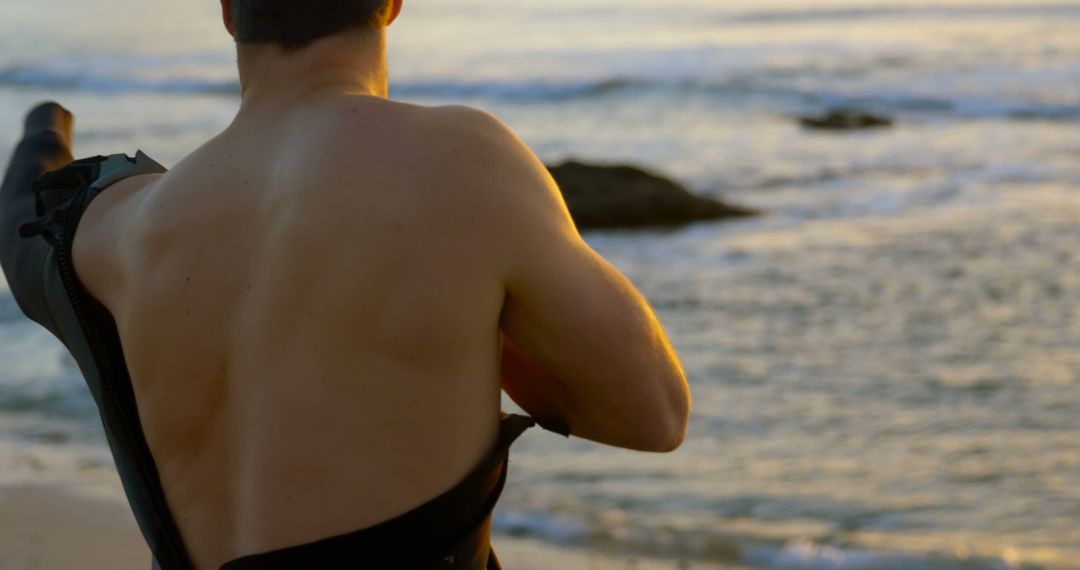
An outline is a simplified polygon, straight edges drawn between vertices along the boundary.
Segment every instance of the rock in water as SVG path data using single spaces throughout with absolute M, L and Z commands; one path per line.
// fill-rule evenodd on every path
M 807 128 L 825 130 L 853 130 L 889 127 L 893 125 L 893 119 L 853 109 L 835 109 L 822 116 L 804 117 L 800 118 L 800 123 Z
M 698 221 L 758 215 L 756 211 L 697 196 L 676 183 L 631 166 L 594 166 L 571 161 L 549 169 L 560 187 L 578 229 L 616 228 L 630 228 L 679 225 Z

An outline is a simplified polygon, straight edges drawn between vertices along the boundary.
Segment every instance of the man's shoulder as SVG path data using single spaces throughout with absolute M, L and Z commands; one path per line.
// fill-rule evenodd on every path
M 388 161 L 396 168 L 407 164 L 405 176 L 416 187 L 434 192 L 433 201 L 448 200 L 456 204 L 447 211 L 466 212 L 471 224 L 491 228 L 506 241 L 526 227 L 539 223 L 564 223 L 566 207 L 558 188 L 547 168 L 528 146 L 501 120 L 487 111 L 462 105 L 426 107 L 395 103 L 390 112 L 401 118 L 386 130 L 393 141 Z
M 513 241 L 512 236 L 530 232 L 529 228 L 555 227 L 564 232 L 573 227 L 565 201 L 549 170 L 528 146 L 503 122 L 489 112 L 465 106 L 455 105 L 427 109 L 431 114 L 440 138 L 450 149 L 447 170 L 469 196 L 467 202 L 476 207 L 481 200 L 483 204 L 474 211 L 488 213 L 487 219 L 506 241 Z
M 396 131 L 408 134 L 409 140 L 416 140 L 416 136 L 445 135 L 490 138 L 496 141 L 515 137 L 510 129 L 499 119 L 485 110 L 460 104 L 430 106 L 401 101 L 364 96 L 356 97 L 345 98 L 343 104 L 331 107 L 330 119 L 347 127 L 343 132 L 359 137 L 370 137 L 371 129 L 356 130 L 350 127 L 366 124 L 370 126 L 374 124 L 387 131 L 381 134 L 392 134 L 388 131 Z
M 503 121 L 485 110 L 463 105 L 423 106 L 386 100 L 386 106 L 371 114 L 357 116 L 359 121 L 354 128 L 346 129 L 347 136 L 356 137 L 358 146 L 369 148 L 373 140 L 379 140 L 380 153 L 383 148 L 392 159 L 389 164 L 398 165 L 407 161 L 411 174 L 427 179 L 438 178 L 442 183 L 459 182 L 465 187 L 475 190 L 486 188 L 505 191 L 521 179 L 535 180 L 538 174 L 546 176 L 546 170 L 533 153 Z M 371 128 L 364 128 L 363 120 L 379 123 L 377 134 L 373 137 Z
M 464 105 L 450 105 L 429 107 L 410 105 L 412 120 L 408 126 L 415 130 L 423 139 L 419 142 L 440 147 L 434 150 L 450 150 L 465 159 L 474 153 L 491 158 L 492 151 L 521 151 L 523 146 L 516 136 L 506 124 L 494 115 L 484 110 Z
M 506 139 L 514 136 L 508 127 L 498 118 L 485 110 L 464 105 L 443 105 L 445 106 L 427 107 L 423 108 L 429 116 L 433 127 L 446 130 L 454 133 L 471 135 L 477 137 L 492 139 L 493 142 L 505 142 Z
M 530 187 L 549 186 L 548 171 L 533 152 L 506 123 L 487 111 L 462 105 L 429 108 L 433 127 L 438 137 L 451 153 L 453 158 L 468 169 L 472 174 L 506 191 L 511 189 L 526 190 Z

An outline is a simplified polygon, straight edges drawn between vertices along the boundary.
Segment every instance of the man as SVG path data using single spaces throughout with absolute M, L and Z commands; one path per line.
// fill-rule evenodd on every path
M 490 512 L 505 474 L 505 462 L 482 468 L 514 435 L 500 437 L 500 386 L 530 415 L 585 439 L 625 448 L 660 452 L 674 450 L 685 436 L 690 395 L 678 361 L 652 311 L 627 279 L 583 243 L 547 170 L 505 126 L 484 112 L 462 107 L 426 108 L 387 100 L 385 29 L 401 12 L 402 0 L 221 0 L 226 29 L 237 39 L 242 102 L 233 124 L 167 172 L 119 175 L 102 193 L 88 196 L 68 239 L 79 286 L 115 327 L 135 409 L 105 406 L 135 428 L 110 438 L 122 467 L 142 447 L 148 450 L 125 479 L 150 490 L 128 489 L 146 535 L 162 568 L 480 568 L 497 566 L 488 544 Z M 47 326 L 61 318 L 36 307 L 38 293 L 18 284 L 43 273 L 17 250 L 39 233 L 50 239 L 62 266 L 64 236 L 52 214 L 15 230 L 16 212 L 28 203 L 30 177 L 69 162 L 70 115 L 54 104 L 34 110 L 3 189 L 4 268 L 23 309 Z M 113 367 L 101 377 L 127 378 Z

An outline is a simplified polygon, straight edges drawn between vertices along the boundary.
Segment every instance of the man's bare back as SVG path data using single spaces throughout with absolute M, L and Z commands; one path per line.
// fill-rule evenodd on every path
M 165 175 L 133 178 L 105 192 L 88 211 L 76 240 L 76 264 L 81 281 L 114 314 L 136 390 L 140 415 L 174 514 L 199 567 L 215 568 L 235 556 L 307 542 L 365 527 L 397 515 L 452 487 L 489 452 L 498 427 L 500 331 L 507 257 L 495 225 L 497 200 L 483 182 L 492 173 L 468 159 L 485 150 L 483 127 L 464 122 L 471 111 L 421 108 L 372 97 L 330 96 L 269 125 L 240 117 L 232 126 Z
M 499 427 L 501 389 L 533 416 L 565 423 L 575 436 L 630 449 L 665 451 L 676 448 L 685 434 L 690 402 L 685 377 L 653 313 L 629 281 L 583 242 L 551 177 L 536 157 L 501 122 L 482 112 L 461 107 L 426 108 L 386 100 L 385 55 L 380 35 L 339 35 L 289 57 L 270 51 L 240 59 L 244 101 L 232 125 L 165 174 L 129 178 L 108 188 L 90 205 L 78 228 L 74 248 L 77 277 L 114 317 L 137 400 L 139 419 L 185 548 L 197 568 L 215 568 L 238 557 L 297 545 L 373 526 L 405 512 L 453 487 L 492 450 Z

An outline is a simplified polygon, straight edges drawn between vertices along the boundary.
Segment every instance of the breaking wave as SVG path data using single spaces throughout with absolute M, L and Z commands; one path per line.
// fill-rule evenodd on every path
M 391 89 L 392 96 L 408 99 L 487 100 L 512 103 L 537 104 L 608 98 L 646 96 L 686 96 L 757 97 L 808 107 L 860 106 L 887 112 L 915 112 L 977 118 L 992 118 L 1070 121 L 1080 119 L 1080 104 L 1039 102 L 1007 99 L 990 94 L 976 98 L 905 94 L 883 89 L 881 93 L 850 94 L 838 91 L 786 87 L 775 77 L 762 81 L 740 75 L 718 80 L 686 79 L 665 79 L 635 76 L 621 76 L 586 80 L 411 80 L 396 82 Z M 183 96 L 197 95 L 238 96 L 239 82 L 231 79 L 201 79 L 185 77 L 145 77 L 71 68 L 47 68 L 14 65 L 0 68 L 0 88 L 60 90 L 102 95 L 147 93 Z

